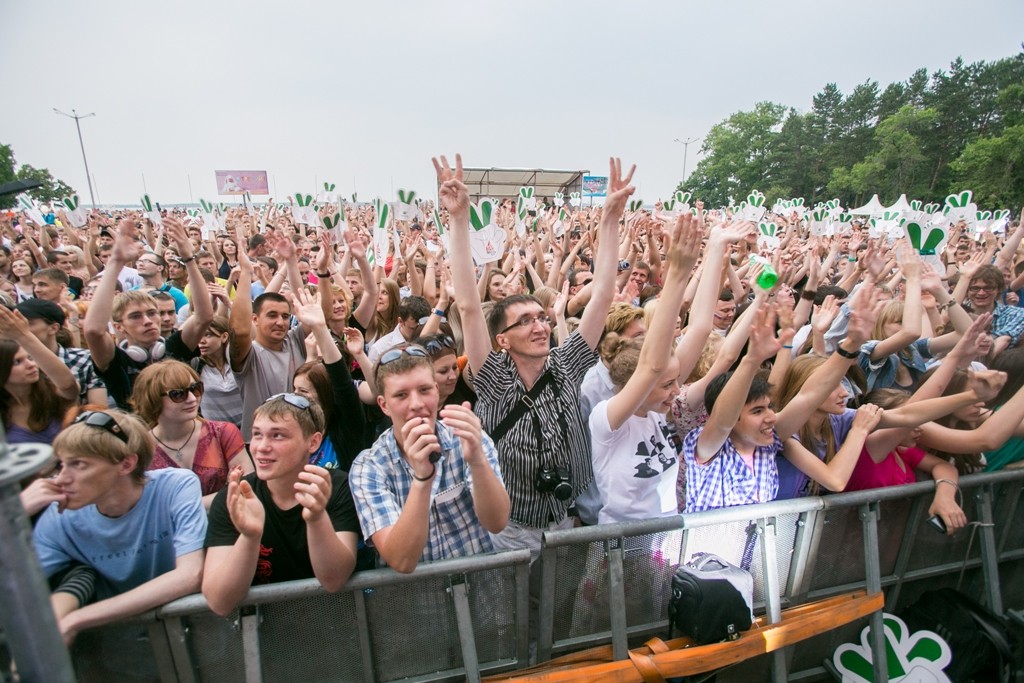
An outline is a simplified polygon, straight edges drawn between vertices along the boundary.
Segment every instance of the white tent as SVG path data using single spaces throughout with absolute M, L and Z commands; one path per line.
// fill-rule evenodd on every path
M 884 209 L 886 211 L 890 212 L 894 211 L 904 213 L 911 211 L 912 209 L 905 194 L 902 194 L 898 200 L 891 206 Z
M 852 215 L 861 215 L 874 216 L 881 215 L 886 209 L 881 203 L 877 194 L 875 194 L 867 204 L 861 207 L 849 210 Z

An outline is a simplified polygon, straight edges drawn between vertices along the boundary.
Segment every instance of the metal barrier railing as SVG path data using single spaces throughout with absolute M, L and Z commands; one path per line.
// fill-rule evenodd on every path
M 755 601 L 772 623 L 779 621 L 783 604 L 797 604 L 860 588 L 872 592 L 887 589 L 887 610 L 892 611 L 913 599 L 901 590 L 912 583 L 966 572 L 993 611 L 1003 613 L 1002 585 L 1009 570 L 1024 577 L 1024 549 L 1024 532 L 1013 521 L 1019 507 L 1024 470 L 973 475 L 960 479 L 967 518 L 980 524 L 951 538 L 940 534 L 923 523 L 936 485 L 928 481 L 906 486 L 722 509 L 677 517 L 546 532 L 542 549 L 538 655 L 541 661 L 570 650 L 611 642 L 615 658 L 624 658 L 631 637 L 667 629 L 667 568 L 699 551 L 714 552 L 737 564 L 753 538 L 757 541 L 750 568 L 755 580 Z M 821 661 L 841 642 L 852 641 L 863 624 L 854 624 L 840 631 L 772 655 L 772 680 L 797 680 L 822 673 Z M 872 617 L 876 661 L 884 661 L 880 612 Z M 601 613 L 580 621 L 581 605 Z M 1000 580 L 1000 563 L 1012 565 Z
M 1021 504 L 1024 470 L 966 476 L 961 481 L 967 517 L 984 525 L 950 539 L 924 525 L 934 483 L 722 509 L 685 516 L 547 532 L 535 573 L 540 580 L 537 610 L 537 657 L 540 662 L 569 650 L 611 642 L 615 657 L 625 657 L 630 638 L 667 629 L 667 602 L 672 566 L 699 550 L 714 552 L 735 563 L 750 549 L 757 607 L 774 623 L 784 607 L 856 589 L 887 590 L 887 610 L 911 601 L 924 584 L 954 580 L 965 570 L 969 588 L 998 613 L 1004 610 L 1003 586 L 1024 586 L 1024 526 L 1013 523 Z M 202 595 L 188 596 L 124 623 L 82 633 L 72 653 L 79 680 L 242 681 L 318 679 L 365 681 L 466 679 L 476 682 L 482 674 L 522 668 L 529 661 L 530 567 L 528 550 L 426 563 L 407 576 L 386 569 L 359 573 L 337 594 L 326 594 L 314 580 L 253 587 L 234 614 L 224 619 L 211 614 Z M 770 669 L 773 680 L 800 680 L 823 673 L 821 663 L 839 643 L 855 640 L 860 622 L 772 654 Z M 1016 594 L 1014 606 L 1024 606 L 1024 595 Z M 872 640 L 878 655 L 884 643 Z

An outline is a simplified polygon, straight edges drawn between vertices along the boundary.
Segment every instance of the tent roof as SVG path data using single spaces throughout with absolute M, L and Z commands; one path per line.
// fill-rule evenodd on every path
M 892 211 L 905 212 L 911 210 L 911 206 L 907 199 L 906 194 L 902 194 L 898 200 L 890 207 L 886 207 L 885 211 Z
M 880 214 L 886 209 L 882 205 L 877 194 L 875 194 L 867 204 L 861 207 L 849 210 L 852 215 L 873 215 Z
M 564 192 L 569 188 L 578 191 L 582 183 L 582 177 L 590 172 L 586 170 L 571 171 L 567 170 L 494 168 L 464 168 L 464 182 L 467 186 L 471 195 L 478 197 L 506 198 L 518 196 L 519 187 L 532 186 L 536 188 L 536 195 L 540 197 L 549 197 L 556 192 Z

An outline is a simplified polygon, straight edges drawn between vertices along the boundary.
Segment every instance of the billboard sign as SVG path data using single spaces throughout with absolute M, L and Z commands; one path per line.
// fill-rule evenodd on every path
M 217 170 L 215 172 L 218 195 L 242 195 L 247 191 L 252 195 L 269 195 L 268 175 L 266 171 L 257 171 Z
M 582 181 L 582 197 L 603 197 L 607 195 L 608 181 L 608 176 L 594 176 L 584 175 Z

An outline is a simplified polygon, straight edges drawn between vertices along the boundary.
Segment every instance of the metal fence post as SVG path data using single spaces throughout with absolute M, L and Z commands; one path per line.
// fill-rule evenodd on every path
M 871 594 L 881 591 L 881 573 L 878 540 L 879 501 L 865 503 L 860 507 L 859 515 L 863 525 L 863 534 L 865 561 L 866 589 Z M 870 616 L 870 641 L 875 683 L 888 683 L 887 657 L 884 630 L 883 611 L 877 611 Z
M 471 613 L 469 603 L 466 579 L 464 575 L 454 575 L 449 578 L 449 591 L 453 598 L 456 620 L 466 677 L 470 683 L 479 683 L 480 679 L 479 661 L 477 653 Z
M 196 679 L 187 640 L 187 630 L 178 616 L 163 621 L 166 637 L 174 663 L 179 683 L 193 683 Z
M 261 617 L 258 604 L 250 607 L 241 607 L 239 614 L 243 643 L 243 648 L 245 667 L 245 677 L 246 683 L 262 683 L 262 668 L 259 629 Z
M 0 620 L 21 678 L 26 681 L 73 682 L 75 676 L 68 651 L 63 642 L 49 600 L 50 592 L 31 542 L 32 529 L 20 501 L 18 482 L 42 468 L 52 458 L 52 450 L 46 446 L 31 444 L 15 448 L 7 446 L 3 432 L 0 427 Z
M 1003 612 L 998 562 L 998 556 L 992 508 L 993 486 L 989 484 L 980 488 L 975 494 L 977 506 L 980 518 L 981 554 L 983 574 L 985 581 L 986 596 L 991 610 L 1001 616 Z
M 541 563 L 540 570 L 541 579 L 538 614 L 539 619 L 538 632 L 537 661 L 541 663 L 550 660 L 552 651 L 554 624 L 555 580 L 557 568 L 557 549 L 546 547 L 542 549 L 539 561 Z
M 628 655 L 628 640 L 624 585 L 623 556 L 623 539 L 619 538 L 614 548 L 610 543 L 606 546 L 608 554 L 609 600 L 609 610 L 612 639 L 613 658 L 617 660 L 627 659 Z
M 374 672 L 374 665 L 365 594 L 363 590 L 355 590 L 353 594 L 355 605 L 361 659 L 363 668 L 363 678 L 366 683 L 373 683 L 376 679 Z
M 768 619 L 770 623 L 778 623 L 782 620 L 778 565 L 776 526 L 776 517 L 757 519 L 757 534 L 761 536 L 761 551 L 764 594 Z M 772 653 L 772 680 L 778 683 L 785 683 L 788 674 L 785 649 L 780 649 Z

